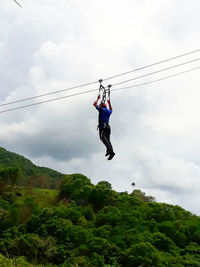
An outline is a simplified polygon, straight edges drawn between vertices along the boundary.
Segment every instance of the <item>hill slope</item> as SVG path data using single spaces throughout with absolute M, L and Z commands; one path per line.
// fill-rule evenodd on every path
M 61 173 L 56 171 L 49 168 L 36 166 L 35 164 L 34 164 L 28 159 L 16 153 L 10 152 L 5 149 L 1 147 L 0 148 L 0 166 L 5 167 L 16 167 L 20 168 L 22 173 L 25 178 L 28 178 L 33 175 L 46 175 L 46 177 L 52 180 L 62 179 L 62 175 Z

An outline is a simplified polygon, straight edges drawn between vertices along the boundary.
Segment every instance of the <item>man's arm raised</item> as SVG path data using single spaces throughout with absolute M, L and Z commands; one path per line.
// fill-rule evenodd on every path
M 112 108 L 110 100 L 107 100 L 108 106 L 109 104 L 109 109 L 112 110 Z
M 96 100 L 93 104 L 94 107 L 96 108 L 98 101 L 100 98 L 99 94 Z

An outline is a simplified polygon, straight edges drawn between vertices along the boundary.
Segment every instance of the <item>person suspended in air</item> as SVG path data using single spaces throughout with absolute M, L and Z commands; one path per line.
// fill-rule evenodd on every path
M 100 139 L 104 144 L 106 147 L 106 152 L 105 156 L 109 156 L 107 160 L 111 160 L 115 155 L 110 139 L 111 129 L 109 123 L 110 116 L 112 113 L 112 108 L 110 99 L 107 100 L 107 103 L 109 107 L 108 109 L 107 106 L 105 103 L 106 102 L 101 102 L 98 106 L 98 102 L 101 97 L 99 94 L 96 100 L 93 104 L 96 109 L 97 109 L 99 113 L 98 122 L 99 135 Z

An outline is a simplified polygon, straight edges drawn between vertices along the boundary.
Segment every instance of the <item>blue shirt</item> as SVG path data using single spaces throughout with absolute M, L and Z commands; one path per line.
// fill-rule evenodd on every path
M 102 108 L 98 105 L 97 104 L 96 108 L 99 112 L 99 123 L 103 122 L 108 123 L 109 123 L 109 119 L 112 112 L 112 110 L 105 108 L 107 107 Z

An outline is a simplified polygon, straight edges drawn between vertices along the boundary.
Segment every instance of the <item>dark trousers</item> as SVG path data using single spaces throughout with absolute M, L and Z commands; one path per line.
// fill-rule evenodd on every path
M 107 123 L 103 123 L 105 124 L 100 124 L 99 127 L 99 135 L 101 140 L 104 144 L 109 152 L 113 151 L 113 148 L 111 143 L 110 140 L 111 129 L 109 124 Z

